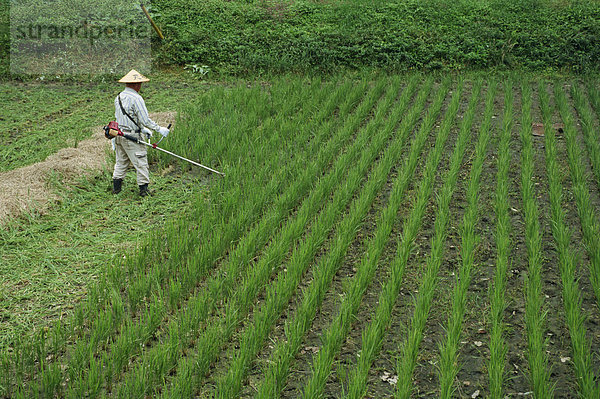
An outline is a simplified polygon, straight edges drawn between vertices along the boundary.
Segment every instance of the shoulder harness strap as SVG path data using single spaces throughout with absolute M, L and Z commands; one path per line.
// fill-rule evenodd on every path
M 119 104 L 122 111 L 124 115 L 126 115 L 135 125 L 138 129 L 137 128 L 136 133 L 140 133 L 141 132 L 141 128 L 137 122 L 126 112 L 122 104 L 121 99 L 119 94 L 118 98 Z

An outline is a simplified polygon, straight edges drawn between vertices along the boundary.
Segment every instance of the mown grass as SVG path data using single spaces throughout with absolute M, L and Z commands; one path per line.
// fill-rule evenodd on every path
M 183 216 L 192 198 L 202 194 L 204 184 L 197 179 L 177 174 L 161 176 L 159 170 L 153 170 L 153 189 L 156 195 L 147 200 L 139 200 L 134 178 L 127 179 L 123 193 L 117 197 L 111 195 L 109 187 L 112 181 L 108 170 L 85 177 L 68 186 L 60 185 L 57 175 L 52 186 L 61 198 L 47 214 L 40 215 L 33 211 L 11 221 L 0 230 L 0 271 L 2 278 L 0 301 L 2 328 L 0 334 L 0 348 L 6 349 L 16 337 L 29 335 L 48 325 L 53 320 L 71 317 L 75 305 L 86 296 L 89 285 L 95 283 L 108 264 L 114 263 L 116 259 L 132 255 L 151 229 L 160 229 L 168 220 Z

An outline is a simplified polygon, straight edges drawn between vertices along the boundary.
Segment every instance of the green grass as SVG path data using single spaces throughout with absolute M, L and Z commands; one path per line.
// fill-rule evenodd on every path
M 0 136 L 4 144 L 0 147 L 0 172 L 11 170 L 44 160 L 48 156 L 62 148 L 75 146 L 80 141 L 92 136 L 92 128 L 105 125 L 114 118 L 114 98 L 125 86 L 115 81 L 114 83 L 49 83 L 45 84 L 17 83 L 0 83 L 0 101 L 3 105 L 0 111 Z M 179 84 L 171 83 L 168 75 L 159 75 L 152 82 L 143 87 L 141 93 L 145 100 L 149 112 L 170 111 L 181 109 L 182 98 L 187 103 L 193 103 L 209 86 L 201 86 L 195 90 L 190 90 Z M 175 134 L 164 143 L 168 148 Z

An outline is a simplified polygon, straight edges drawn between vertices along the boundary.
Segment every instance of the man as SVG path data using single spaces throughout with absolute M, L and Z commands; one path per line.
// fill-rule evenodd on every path
M 115 98 L 115 118 L 121 130 L 127 134 L 136 136 L 141 140 L 147 140 L 152 134 L 149 129 L 159 132 L 165 138 L 168 134 L 170 129 L 160 126 L 149 118 L 148 112 L 143 99 L 139 93 L 142 83 L 150 81 L 146 77 L 134 70 L 131 71 L 118 81 L 125 84 L 126 88 Z M 118 135 L 113 141 L 116 157 L 116 161 L 113 174 L 113 194 L 121 192 L 122 182 L 129 167 L 133 166 L 136 170 L 140 197 L 148 196 L 149 170 L 146 146 L 126 139 Z

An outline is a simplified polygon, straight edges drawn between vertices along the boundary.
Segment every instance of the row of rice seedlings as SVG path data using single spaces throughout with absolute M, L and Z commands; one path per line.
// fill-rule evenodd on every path
M 553 388 L 550 384 L 546 346 L 547 342 L 545 338 L 545 312 L 543 306 L 543 300 L 541 282 L 541 275 L 543 258 L 542 247 L 542 234 L 540 230 L 539 213 L 535 199 L 536 195 L 533 182 L 534 160 L 532 140 L 532 124 L 531 111 L 532 97 L 531 88 L 528 82 L 524 81 L 521 83 L 522 89 L 522 113 L 520 134 L 522 146 L 521 161 L 521 189 L 525 221 L 525 241 L 527 249 L 528 263 L 528 275 L 525 282 L 525 319 L 528 349 L 527 356 L 530 370 L 529 370 L 532 387 L 535 397 L 545 398 L 553 395 Z
M 230 295 L 222 315 L 211 321 L 204 331 L 200 333 L 196 343 L 197 357 L 192 355 L 188 358 L 172 359 L 181 363 L 176 366 L 178 373 L 175 380 L 175 390 L 179 389 L 182 378 L 190 377 L 185 373 L 179 373 L 182 367 L 191 366 L 195 368 L 194 373 L 199 383 L 211 364 L 219 353 L 222 345 L 229 339 L 239 323 L 252 306 L 255 297 L 276 269 L 272 265 L 278 265 L 300 237 L 313 214 L 320 208 L 327 196 L 340 181 L 354 158 L 358 155 L 369 139 L 371 132 L 367 129 L 362 129 L 356 141 L 336 163 L 333 171 L 320 181 L 300 208 L 294 218 L 290 219 L 261 255 L 256 264 L 248 268 L 248 272 Z M 134 383 L 126 383 L 124 396 L 131 396 L 128 387 L 136 387 Z M 185 389 L 192 389 L 194 385 L 190 385 L 188 380 L 183 383 Z M 382 82 L 378 88 L 386 86 Z M 148 389 L 149 384 L 145 384 L 144 389 Z M 143 374 L 139 373 L 139 377 L 144 378 Z M 146 369 L 142 364 L 140 370 Z M 178 392 L 174 396 L 181 396 Z
M 590 106 L 586 101 L 582 92 L 578 84 L 574 83 L 571 87 L 571 95 L 575 102 L 576 109 L 581 119 L 581 123 L 584 139 L 598 187 L 600 187 L 600 145 L 598 132 L 595 131 L 593 117 L 593 111 Z
M 464 215 L 460 232 L 461 238 L 461 256 L 462 262 L 455 282 L 452 303 L 452 307 L 445 330 L 447 338 L 440 344 L 439 375 L 441 398 L 451 398 L 454 392 L 453 386 L 460 367 L 458 359 L 458 350 L 464 317 L 468 290 L 471 282 L 475 259 L 475 249 L 479 241 L 476 231 L 476 227 L 479 219 L 478 212 L 479 208 L 478 203 L 479 197 L 480 179 L 490 139 L 491 122 L 494 111 L 494 103 L 496 92 L 496 81 L 490 81 L 488 89 L 483 121 L 480 130 L 475 152 L 475 158 L 472 165 L 470 178 L 466 193 L 467 201 L 467 208 Z
M 285 324 L 286 339 L 278 343 L 275 347 L 268 368 L 264 373 L 265 378 L 258 389 L 258 397 L 263 398 L 278 397 L 284 385 L 288 375 L 290 366 L 301 344 L 303 338 L 310 327 L 317 310 L 323 299 L 338 266 L 333 260 L 328 258 L 323 261 L 329 266 L 319 268 L 313 273 L 315 276 L 309 287 L 305 290 L 302 301 L 296 312 L 295 318 Z M 402 142 L 406 140 L 410 132 L 420 116 L 431 89 L 432 81 L 429 77 L 415 100 L 412 107 L 402 121 L 397 134 Z M 407 164 L 402 168 L 404 177 L 408 180 L 413 173 L 429 129 L 421 129 L 411 146 L 410 159 L 414 161 Z M 446 80 L 435 101 L 429 115 L 437 115 L 426 120 L 435 120 L 448 90 L 449 80 Z M 337 256 L 332 250 L 327 257 Z
M 218 203 L 217 220 L 202 225 L 208 230 L 203 235 L 205 241 L 216 242 L 226 245 L 239 239 L 235 235 L 245 232 L 252 224 L 260 220 L 266 204 L 270 204 L 279 194 L 287 189 L 303 171 L 304 157 L 306 153 L 313 153 L 319 146 L 320 141 L 327 137 L 322 135 L 321 129 L 311 142 L 312 129 L 320 125 L 321 121 L 330 115 L 321 111 L 312 122 L 299 126 L 296 118 L 286 118 L 286 127 L 281 134 L 299 138 L 296 143 L 289 144 L 285 147 L 291 154 L 282 151 L 281 143 L 273 142 L 263 143 L 264 148 L 256 152 L 269 153 L 264 157 L 268 163 L 251 163 L 237 166 L 230 177 L 223 179 L 223 184 L 214 191 L 214 195 L 224 197 Z M 219 249 L 214 251 L 203 248 L 202 252 L 207 260 L 202 262 L 203 268 L 210 267 L 222 253 Z M 249 145 L 249 140 L 257 139 L 246 138 L 243 145 L 239 146 L 240 153 L 227 155 L 233 159 L 244 159 L 248 153 L 244 146 Z M 189 250 L 197 255 L 200 250 L 196 244 L 198 235 L 196 231 L 182 232 L 191 237 L 192 248 Z M 177 273 L 180 262 L 171 262 L 170 273 Z M 360 92 L 345 93 L 355 101 Z M 313 111 L 316 106 L 309 103 L 303 109 Z M 227 233 L 214 229 L 214 225 L 223 226 Z M 307 150 L 301 140 L 310 141 L 310 145 Z M 206 216 L 201 211 L 197 216 L 200 221 Z M 306 117 L 304 110 L 297 118 Z M 296 129 L 300 130 L 297 134 L 289 134 Z M 324 110 L 332 110 L 328 104 Z M 259 191 L 255 187 L 265 187 Z M 198 209 L 202 208 L 200 199 Z M 256 137 L 263 137 L 257 132 Z M 300 202 L 302 196 L 295 201 Z M 301 148 L 306 151 L 296 151 Z M 262 132 L 266 129 L 263 124 Z M 253 201 L 259 197 L 260 201 Z M 364 82 L 361 87 L 365 87 Z
M 504 336 L 506 325 L 504 321 L 504 312 L 506 308 L 506 284 L 509 262 L 511 225 L 509 213 L 509 180 L 508 173 L 511 166 L 511 154 L 510 150 L 513 121 L 513 110 L 514 96 L 512 79 L 504 81 L 504 110 L 498 146 L 497 169 L 497 179 L 494 204 L 496 219 L 496 270 L 492 288 L 489 293 L 490 305 L 490 342 L 489 347 L 490 355 L 487 363 L 490 397 L 496 399 L 504 398 L 504 391 L 503 387 L 506 375 L 505 370 L 507 346 Z
M 279 218 L 271 212 L 270 217 L 262 219 L 276 224 L 265 225 L 261 222 L 254 229 L 249 232 L 231 254 L 228 264 L 235 264 L 236 268 L 246 264 L 246 263 L 254 254 L 257 249 L 252 245 L 248 246 L 244 244 L 248 242 L 256 244 L 255 238 L 257 234 L 264 230 L 269 231 L 271 227 L 275 226 L 283 216 Z M 134 324 L 128 324 L 125 330 L 135 335 L 128 335 L 127 339 L 120 339 L 114 342 L 114 348 L 109 351 L 110 356 L 103 355 L 101 360 L 97 360 L 107 363 L 113 363 L 111 356 L 123 359 L 122 353 L 128 353 L 130 357 L 136 353 L 121 346 L 125 342 L 135 342 L 143 338 L 136 334 L 142 333 L 146 337 L 150 336 L 149 332 L 145 331 Z M 177 305 L 169 305 L 170 303 L 174 304 L 178 304 L 181 298 L 181 292 L 192 284 L 183 282 L 180 279 L 176 281 L 172 280 L 171 285 L 175 285 L 175 288 L 170 287 L 162 295 L 169 296 L 169 301 L 162 300 L 154 302 L 158 306 L 162 307 L 158 310 L 155 306 L 154 310 L 163 316 L 169 308 L 176 310 Z M 285 203 L 288 204 L 293 203 L 292 197 L 303 197 L 302 186 L 294 184 L 284 197 L 288 199 Z M 155 348 L 149 353 L 145 353 L 142 359 L 151 358 L 154 353 L 160 352 L 161 346 Z M 235 281 L 236 276 L 240 273 L 235 273 L 232 267 L 229 274 L 225 274 L 228 278 Z M 339 95 L 345 91 L 344 87 L 331 98 L 335 101 L 339 99 Z M 84 378 L 83 380 L 75 380 L 71 386 L 77 386 L 77 381 L 83 386 L 87 385 Z M 215 285 L 222 287 L 223 281 L 217 281 Z M 130 349 L 137 350 L 143 349 L 138 346 L 134 346 Z M 286 213 L 287 207 L 284 206 L 280 213 Z M 142 318 L 139 323 L 144 325 L 146 318 Z M 172 331 L 171 326 L 164 329 L 168 332 Z M 281 205 L 281 201 L 274 201 L 277 205 Z M 304 186 L 306 190 L 309 185 L 305 182 Z M 111 373 L 106 373 L 107 378 L 111 377 Z M 190 336 L 186 338 L 188 341 L 194 337 Z M 212 298 L 212 303 L 219 298 Z M 122 366 L 123 362 L 115 362 Z M 202 301 L 200 302 L 206 305 L 206 301 Z M 244 250 L 238 251 L 241 246 Z M 172 299 L 173 294 L 178 296 Z M 144 359 L 139 361 L 144 364 Z M 207 305 L 205 309 L 211 309 Z M 169 336 L 165 340 L 170 341 Z M 233 285 L 230 280 L 229 285 Z M 209 312 L 205 310 L 204 314 Z M 179 316 L 183 317 L 184 313 Z M 278 206 L 277 209 L 282 207 Z
M 285 274 L 280 275 L 276 282 L 267 288 L 267 299 L 255 315 L 253 324 L 247 327 L 241 339 L 240 348 L 227 373 L 217 381 L 217 397 L 224 398 L 231 398 L 238 395 L 242 387 L 242 383 L 250 364 L 259 351 L 278 317 L 288 303 L 306 270 L 310 264 L 312 257 L 296 256 L 301 250 L 292 255 Z M 346 250 L 354 236 L 370 205 L 376 194 L 385 181 L 385 177 L 399 156 L 399 150 L 403 145 L 404 137 L 396 136 L 392 145 L 387 148 L 383 156 L 383 160 L 374 168 L 358 199 L 353 202 L 350 213 L 341 223 L 333 240 L 335 246 L 319 262 L 322 268 L 337 270 Z M 392 134 L 397 124 L 407 107 L 417 84 L 417 79 L 415 76 L 404 91 L 398 103 L 393 110 L 387 121 L 382 120 L 378 126 L 372 126 L 375 132 L 380 131 L 372 139 L 372 145 L 378 148 L 382 147 Z M 374 160 L 375 152 L 371 158 L 361 159 L 361 164 L 370 165 Z M 323 230 L 320 237 L 325 238 L 328 230 Z M 393 83 L 398 84 L 398 76 Z
M 354 278 L 349 284 L 349 290 L 346 294 L 336 317 L 325 331 L 322 338 L 323 345 L 313 360 L 313 373 L 306 384 L 304 390 L 304 396 L 310 398 L 319 397 L 322 393 L 332 368 L 335 355 L 340 349 L 349 330 L 362 299 L 363 294 L 377 266 L 377 259 L 373 259 L 369 264 L 367 258 L 362 259 L 367 263 L 361 263 Z M 441 154 L 450 129 L 441 132 L 436 138 L 435 147 L 428 159 L 429 164 L 425 167 L 437 168 L 437 164 L 441 158 L 435 155 Z M 436 108 L 428 117 L 421 127 L 420 133 L 425 135 L 431 132 L 440 108 Z M 460 98 L 461 86 L 460 84 L 442 124 L 450 126 L 445 122 L 453 117 L 455 110 L 454 106 L 459 104 L 456 99 Z M 384 237 L 382 242 L 371 244 L 380 246 L 379 254 L 388 237 Z M 390 219 L 387 224 L 390 231 L 394 219 Z M 422 184 L 427 185 L 426 180 Z
M 72 355 L 69 367 L 69 376 L 71 380 L 75 379 L 74 376 L 82 376 L 80 370 L 83 370 L 90 359 L 89 354 L 94 352 L 97 344 L 107 338 L 111 332 L 111 329 L 103 329 L 98 327 L 98 324 L 105 324 L 107 320 L 112 320 L 110 317 L 114 310 L 108 306 L 114 301 L 110 298 L 105 303 L 108 308 L 105 312 L 99 313 L 95 312 L 94 306 L 97 306 L 97 302 L 94 298 L 99 296 L 98 287 L 96 287 L 91 291 L 89 300 L 87 301 L 88 305 L 87 314 L 98 314 L 99 316 L 88 323 L 91 338 L 87 340 L 78 340 L 77 345 Z M 134 329 L 130 327 L 136 327 L 129 324 L 125 327 L 128 332 L 137 331 L 137 335 L 141 334 L 145 336 L 150 336 L 152 332 L 143 326 L 139 326 Z M 158 319 L 156 308 L 153 308 L 150 313 L 153 319 Z M 143 276 L 148 280 L 152 280 L 152 272 Z M 132 339 L 127 339 L 126 342 L 133 342 L 138 340 L 139 336 Z M 158 304 L 162 305 L 162 301 L 153 300 L 154 305 Z M 105 331 L 105 334 L 98 334 L 99 331 Z M 142 321 L 148 319 L 148 317 L 142 317 Z M 154 270 L 158 269 L 155 266 Z M 118 323 L 113 324 L 118 326 Z M 155 325 L 155 322 L 150 325 Z
M 426 263 L 425 273 L 420 284 L 415 302 L 415 308 L 406 340 L 401 345 L 401 355 L 397 363 L 398 383 L 396 387 L 395 398 L 406 398 L 410 396 L 413 388 L 412 376 L 416 365 L 417 357 L 437 284 L 437 276 L 443 260 L 443 256 L 447 234 L 447 229 L 450 218 L 450 203 L 456 184 L 466 148 L 470 141 L 472 123 L 479 99 L 482 84 L 479 80 L 474 86 L 472 95 L 460 129 L 458 137 L 451 159 L 449 168 L 444 177 L 444 182 L 437 199 L 438 207 L 434 224 L 434 235 L 431 240 L 431 251 Z M 444 133 L 444 128 L 449 130 L 452 120 L 448 120 L 447 125 L 443 125 L 440 135 Z
M 581 123 L 585 141 L 594 174 L 599 188 L 600 188 L 600 138 L 595 128 L 593 118 L 593 112 L 580 90 L 578 85 L 573 84 L 571 91 L 578 112 L 581 118 Z M 600 262 L 590 266 L 590 278 L 599 307 L 600 307 Z
M 592 367 L 591 342 L 586 338 L 585 317 L 582 311 L 582 301 L 579 285 L 576 278 L 576 268 L 580 260 L 575 252 L 570 246 L 572 235 L 564 220 L 565 212 L 561 206 L 563 198 L 562 194 L 561 175 L 557 159 L 557 155 L 555 131 L 552 125 L 552 114 L 549 103 L 549 98 L 545 83 L 539 81 L 539 91 L 540 107 L 543 117 L 545 129 L 546 166 L 549 183 L 549 191 L 552 221 L 552 230 L 559 257 L 559 266 L 563 288 L 563 301 L 567 323 L 571 339 L 571 344 L 573 355 L 573 362 L 578 383 L 580 396 L 586 398 L 600 397 L 600 389 L 597 384 Z M 574 95 L 579 109 L 583 108 L 582 100 L 579 95 Z
M 233 295 L 239 295 L 239 284 L 234 288 L 237 275 L 253 273 L 243 269 L 250 264 L 250 259 L 238 259 L 229 257 L 228 264 L 223 273 L 218 273 L 204 285 L 204 289 L 195 296 L 191 302 L 187 304 L 187 309 L 181 312 L 178 318 L 172 321 L 173 329 L 169 328 L 167 331 L 176 330 L 181 339 L 180 346 L 184 347 L 189 342 L 202 333 L 196 326 L 203 322 L 217 302 Z M 312 214 L 316 213 L 329 193 L 326 189 L 331 187 L 334 182 L 339 180 L 346 169 L 350 159 L 357 155 L 363 143 L 358 141 L 348 149 L 348 153 L 341 157 L 336 163 L 335 172 L 330 174 L 320 182 L 316 189 L 302 205 L 298 212 L 299 220 L 305 223 L 309 220 Z M 280 232 L 273 235 L 283 237 L 279 244 L 272 244 L 263 255 L 271 260 L 262 264 L 269 265 L 281 258 L 287 250 L 285 245 L 296 238 L 303 230 L 303 225 L 296 223 L 288 223 Z M 173 366 L 178 359 L 177 354 L 169 351 L 165 352 L 165 345 L 157 345 L 150 351 L 146 353 L 129 378 L 136 380 L 139 376 L 139 370 L 146 368 L 147 362 L 161 354 L 164 360 Z M 369 106 L 361 106 L 361 112 L 348 127 L 356 127 L 368 110 Z M 372 93 L 372 98 L 363 104 L 369 104 L 378 98 L 384 85 L 380 84 Z M 342 142 L 349 136 L 347 129 L 341 129 L 335 138 Z M 305 170 L 310 174 L 318 174 L 318 169 L 323 166 L 314 163 Z M 157 379 L 152 372 L 145 374 L 144 378 Z M 131 382 L 125 381 L 124 386 L 133 386 Z M 153 385 L 147 382 L 143 384 L 147 388 Z M 169 337 L 165 337 L 165 342 L 169 342 Z M 318 159 L 323 159 L 320 153 Z M 167 352 L 170 356 L 164 356 Z
M 597 80 L 593 79 L 587 79 L 585 83 L 586 91 L 592 107 L 595 112 L 597 117 L 600 118 L 600 90 L 597 86 Z
M 380 349 L 382 341 L 391 318 L 392 309 L 399 292 L 404 270 L 410 254 L 432 192 L 437 168 L 441 158 L 450 127 L 458 109 L 462 88 L 462 81 L 454 92 L 448 109 L 442 123 L 443 127 L 437 135 L 435 147 L 431 151 L 427 159 L 421 183 L 417 185 L 418 189 L 415 205 L 411 210 L 403 226 L 403 231 L 397 249 L 397 254 L 390 265 L 390 275 L 383 287 L 378 299 L 378 305 L 371 323 L 362 331 L 362 346 L 355 365 L 350 373 L 347 397 L 362 397 L 366 393 L 367 385 L 367 377 L 371 366 Z M 422 134 L 430 134 L 437 117 L 427 115 L 424 120 Z M 419 149 L 417 152 L 411 151 L 410 157 L 405 166 L 409 169 L 414 169 L 420 153 Z M 403 171 L 403 176 L 396 187 L 401 188 L 409 182 L 412 172 L 406 175 Z M 323 390 L 318 388 L 317 392 Z
M 569 168 L 572 182 L 573 191 L 576 202 L 585 245 L 590 261 L 589 267 L 590 275 L 590 279 L 596 294 L 597 303 L 600 308 L 600 297 L 598 293 L 600 289 L 600 227 L 598 219 L 590 200 L 590 189 L 588 183 L 580 148 L 577 142 L 575 124 L 573 116 L 569 109 L 567 97 L 561 88 L 557 83 L 554 88 L 555 97 L 560 114 L 565 126 L 565 135 Z

